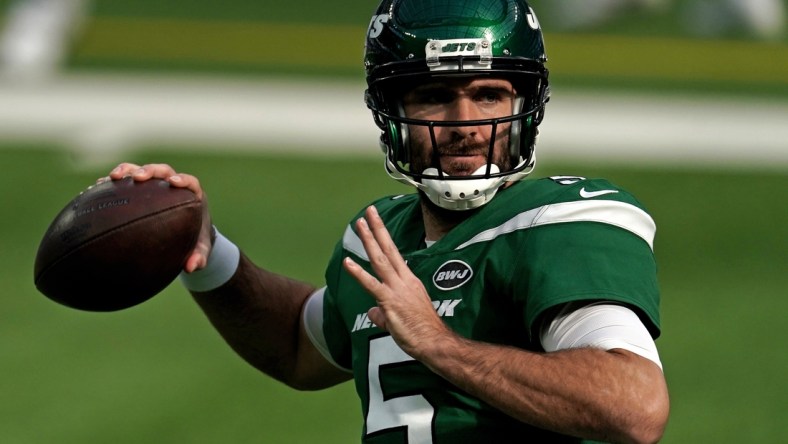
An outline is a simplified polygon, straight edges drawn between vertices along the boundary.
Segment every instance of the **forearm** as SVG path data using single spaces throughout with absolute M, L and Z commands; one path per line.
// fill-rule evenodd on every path
M 427 351 L 418 358 L 438 374 L 467 392 L 521 421 L 543 428 L 574 436 L 613 442 L 654 442 L 660 438 L 667 418 L 667 392 L 663 380 L 660 369 L 651 362 L 630 353 L 586 348 L 547 353 L 533 353 L 514 348 L 474 342 L 452 335 L 450 347 L 443 340 L 440 347 Z
M 219 288 L 206 292 L 192 292 L 193 296 L 213 325 L 233 349 L 250 364 L 267 374 L 289 385 L 294 385 L 297 372 L 299 344 L 301 339 L 300 314 L 304 301 L 314 290 L 313 286 L 256 267 L 246 256 L 241 255 L 238 268 L 232 278 Z

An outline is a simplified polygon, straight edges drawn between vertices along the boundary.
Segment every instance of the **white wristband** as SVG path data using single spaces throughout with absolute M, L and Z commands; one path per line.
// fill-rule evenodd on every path
M 202 292 L 213 290 L 225 284 L 235 273 L 238 267 L 240 259 L 240 249 L 228 239 L 216 231 L 216 235 L 213 247 L 209 257 L 205 268 L 195 271 L 191 273 L 181 272 L 180 277 L 181 281 L 186 288 L 191 291 Z

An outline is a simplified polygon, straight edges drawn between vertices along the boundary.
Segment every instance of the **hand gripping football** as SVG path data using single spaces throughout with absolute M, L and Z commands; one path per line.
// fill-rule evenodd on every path
M 130 177 L 116 181 L 109 181 L 90 187 L 75 198 L 58 214 L 44 235 L 37 252 L 34 275 L 36 288 L 47 297 L 66 306 L 87 311 L 113 311 L 131 307 L 147 300 L 166 288 L 178 275 L 195 245 L 201 228 L 202 202 L 188 189 L 171 187 L 168 182 L 158 179 L 135 183 Z

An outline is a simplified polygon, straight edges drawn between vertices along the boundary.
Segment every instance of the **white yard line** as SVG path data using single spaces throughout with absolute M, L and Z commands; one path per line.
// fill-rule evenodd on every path
M 0 140 L 37 140 L 62 142 L 64 146 L 86 154 L 88 159 L 118 156 L 120 151 L 156 144 L 230 150 L 270 150 L 327 155 L 358 154 L 379 155 L 377 144 L 378 132 L 363 102 L 363 83 L 327 81 L 312 82 L 277 79 L 221 79 L 83 74 L 62 76 L 44 83 L 0 83 Z M 788 168 L 788 103 L 698 97 L 635 95 L 555 90 L 550 101 L 539 144 L 539 160 L 594 160 L 599 162 L 716 165 L 779 168 Z

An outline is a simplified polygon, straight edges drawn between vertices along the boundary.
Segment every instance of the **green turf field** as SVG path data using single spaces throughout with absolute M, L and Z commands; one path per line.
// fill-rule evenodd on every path
M 32 273 L 36 247 L 52 217 L 76 194 L 113 165 L 85 166 L 57 145 L 0 143 L 0 205 L 0 376 L 0 444 L 144 443 L 358 443 L 361 419 L 354 390 L 350 383 L 321 393 L 296 393 L 262 376 L 235 356 L 208 324 L 185 290 L 176 284 L 142 306 L 112 314 L 84 313 L 58 306 L 35 291 Z M 785 415 L 788 404 L 786 339 L 788 303 L 788 173 L 756 171 L 606 167 L 541 163 L 535 175 L 570 174 L 607 177 L 633 191 L 651 211 L 659 226 L 655 248 L 660 268 L 664 335 L 658 342 L 671 392 L 672 412 L 664 443 L 788 443 Z M 89 23 L 75 39 L 67 69 L 190 73 L 324 75 L 361 78 L 361 40 L 373 3 L 359 0 L 331 3 L 309 0 L 294 8 L 291 3 L 244 0 L 95 0 Z M 377 160 L 283 158 L 269 155 L 206 154 L 183 147 L 152 147 L 125 158 L 136 162 L 165 161 L 199 175 L 210 196 L 215 223 L 260 265 L 320 284 L 324 265 L 349 216 L 378 195 L 411 191 L 387 178 Z M 788 100 L 788 46 L 785 39 L 770 44 L 732 35 L 724 41 L 689 38 L 672 15 L 629 17 L 593 34 L 546 32 L 553 87 L 577 86 L 754 95 Z M 3 10 L 12 0 L 0 0 Z
M 141 306 L 111 314 L 84 313 L 58 306 L 37 293 L 32 283 L 32 266 L 37 244 L 52 217 L 67 201 L 109 167 L 77 168 L 69 154 L 49 147 L 3 145 L 0 149 L 0 191 L 4 216 L 0 221 L 0 317 L 1 380 L 0 441 L 17 444 L 181 442 L 186 443 L 345 443 L 358 441 L 360 416 L 354 390 L 349 384 L 321 393 L 296 393 L 256 373 L 227 348 L 178 284 Z M 788 394 L 784 384 L 788 360 L 785 350 L 788 274 L 785 267 L 788 248 L 788 174 L 609 168 L 542 164 L 538 175 L 571 174 L 608 177 L 635 192 L 653 213 L 659 227 L 656 245 L 663 296 L 663 337 L 658 341 L 671 391 L 672 413 L 665 443 L 785 442 L 788 438 L 784 415 Z M 385 177 L 377 160 L 310 160 L 259 155 L 229 156 L 187 154 L 165 147 L 132 156 L 135 161 L 163 160 L 200 175 L 207 190 L 217 225 L 262 265 L 319 284 L 324 264 L 349 215 L 380 194 L 410 191 Z

